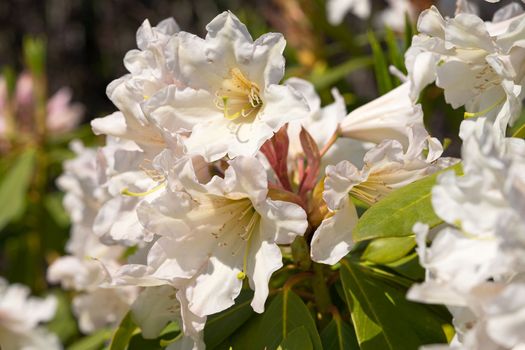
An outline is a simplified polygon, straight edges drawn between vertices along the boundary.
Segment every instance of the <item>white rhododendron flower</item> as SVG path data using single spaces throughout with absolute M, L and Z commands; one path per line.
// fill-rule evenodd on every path
M 445 99 L 454 108 L 465 106 L 467 117 L 484 116 L 494 121 L 497 128 L 503 133 L 508 124 L 512 125 L 520 113 L 522 100 L 525 95 L 525 50 L 521 39 L 525 32 L 525 15 L 521 15 L 492 28 L 475 15 L 462 13 L 451 19 L 444 19 L 435 7 L 421 13 L 418 23 L 418 30 L 422 33 L 413 38 L 412 46 L 405 55 L 410 80 L 413 84 L 412 97 L 417 97 L 424 87 L 436 80 L 436 85 L 444 89 Z
M 447 159 L 439 159 L 443 149 L 438 141 L 429 137 L 424 130 L 413 129 L 408 150 L 404 152 L 402 143 L 395 140 L 386 140 L 365 154 L 363 168 L 359 169 L 347 161 L 343 161 L 333 166 L 328 166 L 326 170 L 325 190 L 323 196 L 329 208 L 333 213 L 326 218 L 316 230 L 312 239 L 311 248 L 311 256 L 314 261 L 330 264 L 334 264 L 347 254 L 353 245 L 352 238 L 352 231 L 357 222 L 357 213 L 350 197 L 354 197 L 367 204 L 372 205 L 393 190 L 404 186 L 445 167 L 452 165 L 455 160 Z M 429 154 L 424 156 L 425 149 Z
M 139 50 L 131 50 L 125 55 L 124 64 L 130 73 L 112 82 L 107 89 L 107 95 L 120 111 L 103 118 L 97 118 L 91 122 L 95 134 L 105 134 L 132 140 L 145 147 L 162 147 L 165 142 L 159 129 L 155 127 L 143 112 L 142 104 L 162 88 L 172 84 L 178 84 L 177 77 L 168 69 L 165 51 L 169 40 L 179 29 L 175 21 L 171 17 L 161 22 L 156 27 L 152 27 L 147 19 L 137 31 L 137 43 Z
M 396 140 L 402 144 L 406 150 L 409 145 L 409 140 L 414 128 L 424 131 L 423 114 L 420 104 L 415 104 L 409 93 L 411 87 L 410 83 L 406 82 L 382 96 L 350 112 L 340 123 L 340 132 L 342 136 L 366 142 L 371 142 L 378 144 L 385 140 Z
M 47 279 L 53 283 L 60 283 L 66 289 L 72 289 L 81 293 L 75 296 L 73 300 L 73 309 L 78 318 L 80 329 L 87 334 L 106 326 L 116 324 L 124 315 L 135 298 L 138 291 L 134 287 L 118 288 L 109 287 L 109 271 L 117 270 L 120 266 L 119 260 L 125 252 L 125 247 L 116 245 L 108 246 L 102 243 L 94 233 L 92 228 L 97 213 L 107 198 L 106 192 L 99 185 L 96 164 L 97 153 L 94 149 L 85 149 L 81 143 L 75 142 L 71 146 L 77 154 L 77 158 L 64 162 L 65 172 L 57 181 L 60 188 L 66 192 L 64 203 L 72 218 L 71 236 L 66 246 L 67 255 L 54 261 L 47 271 Z
M 514 138 L 504 138 L 484 117 L 475 121 L 463 121 L 460 134 L 464 142 L 462 150 L 464 175 L 459 177 L 452 172 L 441 174 L 432 193 L 432 202 L 435 212 L 447 223 L 452 226 L 439 231 L 432 240 L 431 246 L 427 248 L 428 228 L 420 224 L 414 227 L 421 264 L 427 270 L 424 284 L 413 286 L 407 295 L 411 299 L 431 303 L 441 303 L 447 305 L 455 318 L 454 322 L 457 332 L 454 343 L 459 344 L 457 348 L 480 349 L 515 349 L 525 345 L 522 329 L 525 324 L 522 314 L 524 299 L 518 296 L 522 292 L 525 267 L 523 263 L 523 230 L 525 223 L 523 215 L 525 187 L 525 178 L 523 170 L 525 163 L 525 140 Z
M 30 290 L 25 286 L 17 284 L 10 285 L 2 278 L 0 278 L 0 347 L 4 350 L 34 350 L 47 349 L 52 350 L 61 348 L 58 337 L 39 325 L 39 323 L 49 321 L 54 317 L 57 305 L 55 298 L 47 297 L 44 299 L 34 297 L 30 297 Z
M 464 172 L 467 176 L 459 177 L 451 172 L 446 173 L 440 176 L 438 183 L 434 188 L 432 194 L 432 202 L 437 214 L 448 223 L 459 227 L 469 234 L 481 237 L 493 235 L 498 225 L 501 213 L 511 207 L 509 200 L 511 193 L 506 190 L 511 177 L 509 171 L 514 165 L 525 162 L 525 143 L 521 140 L 501 137 L 498 132 L 491 128 L 486 120 L 481 119 L 476 122 L 463 121 L 460 134 L 464 140 L 462 151 Z M 480 216 L 480 212 L 485 214 Z
M 268 33 L 253 41 L 245 26 L 232 13 L 224 12 L 207 25 L 208 35 L 203 39 L 187 32 L 180 32 L 170 40 L 169 66 L 172 71 L 176 72 L 184 87 L 173 84 L 149 99 L 143 107 L 151 118 L 164 130 L 175 132 L 183 130 L 192 131 L 185 141 L 188 152 L 202 155 L 209 161 L 214 161 L 227 155 L 231 158 L 241 155 L 252 156 L 256 154 L 261 145 L 287 122 L 305 117 L 308 112 L 308 105 L 301 95 L 290 86 L 278 85 L 284 74 L 284 58 L 282 54 L 285 46 L 285 41 L 280 33 Z
M 161 196 L 149 203 L 143 202 L 139 209 L 139 218 L 146 229 L 160 236 L 149 252 L 147 259 L 150 277 L 172 282 L 176 286 L 180 285 L 182 279 L 191 279 L 183 288 L 190 312 L 200 316 L 212 314 L 230 307 L 240 292 L 244 278 L 248 277 L 249 284 L 255 292 L 252 305 L 255 311 L 262 312 L 269 291 L 268 284 L 271 274 L 282 266 L 282 257 L 278 244 L 290 244 L 297 235 L 302 235 L 307 228 L 306 213 L 298 205 L 268 198 L 267 178 L 263 167 L 256 159 L 240 157 L 231 162 L 223 177 L 214 177 L 206 184 L 198 183 L 191 162 L 183 163 L 176 179 L 167 180 L 180 182 L 184 187 L 184 191 L 171 191 L 169 185 Z
M 136 209 L 141 201 L 155 195 L 153 190 L 152 194 L 147 193 L 158 186 L 163 180 L 162 175 L 157 173 L 153 166 L 152 161 L 159 151 L 148 148 L 144 151 L 133 141 L 109 138 L 106 145 L 98 150 L 97 163 L 98 179 L 100 186 L 107 191 L 107 199 L 101 204 L 93 223 L 93 230 L 98 237 L 107 242 L 117 241 L 128 245 L 139 244 L 144 241 L 149 241 L 153 238 L 152 234 L 144 230 L 139 224 Z

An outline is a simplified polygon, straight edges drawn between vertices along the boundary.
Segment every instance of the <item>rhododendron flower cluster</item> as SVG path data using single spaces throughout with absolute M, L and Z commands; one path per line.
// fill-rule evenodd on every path
M 375 246 L 357 234 L 375 210 L 384 210 L 381 219 L 414 222 L 415 243 L 411 232 L 396 231 L 387 238 L 388 227 L 373 233 L 380 243 L 409 238 L 407 252 L 415 249 L 425 273 L 425 282 L 411 286 L 408 299 L 446 305 L 454 318 L 455 335 L 449 347 L 465 349 L 517 349 L 525 346 L 524 252 L 525 246 L 525 144 L 523 139 L 506 136 L 507 127 L 516 124 L 522 111 L 525 79 L 525 16 L 508 10 L 512 18 L 499 18 L 499 22 L 484 22 L 474 14 L 460 12 L 453 18 L 444 18 L 434 6 L 420 14 L 418 30 L 405 56 L 408 76 L 399 76 L 403 82 L 382 96 L 349 111 L 339 89 L 331 89 L 333 102 L 323 106 L 313 84 L 303 79 L 285 77 L 285 38 L 279 33 L 267 33 L 254 40 L 243 23 L 231 12 L 221 13 L 207 25 L 204 39 L 180 29 L 172 18 L 153 26 L 146 19 L 137 32 L 137 48 L 126 53 L 124 64 L 129 73 L 109 84 L 107 94 L 118 110 L 90 123 L 96 135 L 105 135 L 105 145 L 94 150 L 74 141 L 71 146 L 77 157 L 66 162 L 56 185 L 65 193 L 64 204 L 71 217 L 72 229 L 65 256 L 56 259 L 48 270 L 48 280 L 74 292 L 73 309 L 82 331 L 88 334 L 131 318 L 147 340 L 159 337 L 168 323 L 177 322 L 182 334 L 164 345 L 169 349 L 204 349 L 206 340 L 205 327 L 241 299 L 258 315 L 269 310 L 267 301 L 282 291 L 284 305 L 295 297 L 287 293 L 305 278 L 317 278 L 312 293 L 302 291 L 320 321 L 329 312 L 336 322 L 342 318 L 335 304 L 320 305 L 331 298 L 326 285 L 335 286 L 349 305 L 359 344 L 365 343 L 357 323 L 369 316 L 350 302 L 354 292 L 345 280 L 337 285 L 338 273 L 323 278 L 322 272 L 350 269 L 351 259 Z M 418 98 L 425 87 L 435 82 L 452 108 L 465 107 L 465 120 L 461 123 L 462 159 L 443 157 L 444 145 L 425 128 L 423 110 Z M 404 207 L 387 212 L 384 206 L 397 200 L 395 194 L 409 187 L 417 191 L 434 173 L 439 173 L 431 193 L 425 193 Z M 371 12 L 367 1 L 332 1 L 328 3 L 331 21 L 339 22 L 347 9 L 364 18 Z M 380 275 L 390 283 L 397 277 L 407 289 L 409 272 L 394 275 L 395 265 Z M 395 13 L 411 12 L 409 2 L 390 2 Z M 444 168 L 462 168 L 463 176 Z M 363 263 L 364 267 L 375 273 L 378 267 Z

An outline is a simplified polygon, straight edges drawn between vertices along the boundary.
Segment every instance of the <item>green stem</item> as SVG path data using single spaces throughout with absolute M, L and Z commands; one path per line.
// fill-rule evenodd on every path
M 314 276 L 312 280 L 312 285 L 316 302 L 317 308 L 321 314 L 325 314 L 329 313 L 332 303 L 327 285 L 325 280 L 323 268 L 323 264 L 313 263 Z

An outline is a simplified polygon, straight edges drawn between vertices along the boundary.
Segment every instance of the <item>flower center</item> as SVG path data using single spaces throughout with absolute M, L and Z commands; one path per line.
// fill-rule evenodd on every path
M 215 105 L 222 110 L 226 119 L 231 120 L 235 120 L 241 117 L 244 118 L 256 115 L 261 107 L 263 102 L 260 96 L 260 90 L 257 84 L 246 78 L 238 68 L 234 68 L 230 70 L 231 78 L 223 80 L 220 88 L 216 93 Z
M 374 176 L 372 173 L 367 180 L 355 186 L 350 190 L 350 194 L 356 198 L 369 205 L 372 205 L 392 191 L 378 176 Z

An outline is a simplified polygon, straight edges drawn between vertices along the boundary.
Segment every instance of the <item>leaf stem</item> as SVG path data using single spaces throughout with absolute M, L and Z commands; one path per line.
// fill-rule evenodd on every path
M 335 143 L 339 137 L 340 135 L 340 131 L 338 127 L 337 129 L 324 146 L 320 151 L 319 153 L 321 158 L 322 157 L 327 153 L 327 152 Z
M 321 314 L 325 314 L 329 313 L 332 303 L 328 289 L 326 283 L 323 269 L 323 265 L 314 262 L 313 265 L 314 276 L 312 280 L 312 285 L 315 297 L 318 310 Z

